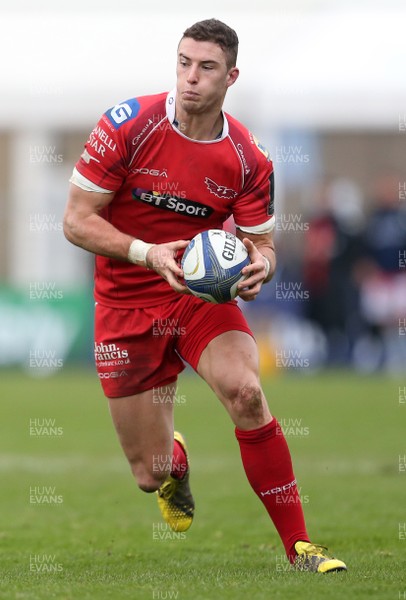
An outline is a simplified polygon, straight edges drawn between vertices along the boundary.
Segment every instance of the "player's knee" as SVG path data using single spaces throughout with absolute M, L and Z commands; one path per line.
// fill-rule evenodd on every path
M 238 419 L 257 421 L 261 421 L 264 415 L 264 407 L 262 390 L 259 384 L 255 383 L 246 383 L 233 386 L 228 390 L 228 401 L 233 414 Z

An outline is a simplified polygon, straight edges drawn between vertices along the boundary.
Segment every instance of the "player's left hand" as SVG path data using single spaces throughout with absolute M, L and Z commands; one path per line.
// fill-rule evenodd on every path
M 248 276 L 245 280 L 240 282 L 237 287 L 238 289 L 238 296 L 242 298 L 245 301 L 254 301 L 260 291 L 266 275 L 266 267 L 264 257 L 258 250 L 253 242 L 247 238 L 242 239 L 250 257 L 251 263 L 242 269 L 242 274 Z

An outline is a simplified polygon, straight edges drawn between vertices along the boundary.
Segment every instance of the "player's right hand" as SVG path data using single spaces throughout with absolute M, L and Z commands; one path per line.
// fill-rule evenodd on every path
M 184 274 L 177 260 L 177 252 L 186 248 L 190 241 L 180 240 L 177 241 L 153 245 L 148 251 L 146 257 L 146 266 L 154 270 L 162 276 L 174 290 L 180 293 L 190 294 L 191 293 L 187 287 L 178 280 L 183 279 Z

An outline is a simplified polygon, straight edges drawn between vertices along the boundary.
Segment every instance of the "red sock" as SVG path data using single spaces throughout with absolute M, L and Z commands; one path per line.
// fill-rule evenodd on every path
M 187 458 L 182 446 L 176 439 L 174 442 L 174 447 L 172 461 L 171 471 L 170 475 L 176 479 L 182 479 L 186 473 L 188 467 Z
M 245 431 L 236 428 L 235 432 L 239 443 L 243 465 L 248 479 L 253 489 L 263 503 L 271 518 L 282 540 L 288 558 L 292 563 L 296 555 L 293 547 L 298 540 L 309 541 L 306 529 L 302 507 L 293 471 L 289 449 L 281 428 L 275 418 L 268 424 L 255 430 Z

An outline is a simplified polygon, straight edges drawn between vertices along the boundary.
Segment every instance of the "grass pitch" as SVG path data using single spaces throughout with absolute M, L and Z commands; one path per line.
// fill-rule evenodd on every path
M 175 426 L 187 435 L 192 464 L 191 482 L 196 501 L 195 523 L 186 534 L 172 534 L 162 523 L 154 495 L 146 495 L 138 491 L 115 436 L 109 413 L 95 374 L 89 371 L 65 371 L 49 379 L 31 379 L 19 373 L 1 372 L 0 472 L 1 490 L 0 531 L 1 552 L 0 595 L 2 599 L 36 600 L 173 599 L 180 600 L 249 599 L 406 599 L 406 492 L 405 438 L 406 406 L 399 388 L 406 382 L 377 376 L 365 378 L 345 373 L 298 377 L 278 377 L 263 381 L 270 405 L 285 430 L 291 449 L 310 534 L 315 542 L 326 545 L 349 565 L 348 573 L 321 575 L 291 572 L 283 554 L 283 548 L 266 513 L 245 479 L 231 422 L 207 386 L 191 374 L 180 377 Z

